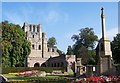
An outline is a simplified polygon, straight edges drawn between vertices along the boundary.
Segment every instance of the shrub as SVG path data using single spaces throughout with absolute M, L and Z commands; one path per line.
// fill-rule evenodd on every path
M 54 70 L 61 70 L 63 73 L 65 70 L 65 68 L 57 67 L 8 67 L 6 68 L 2 68 L 2 73 L 5 74 L 18 72 L 22 72 L 26 71 L 37 70 L 45 71 L 46 73 L 50 73 Z

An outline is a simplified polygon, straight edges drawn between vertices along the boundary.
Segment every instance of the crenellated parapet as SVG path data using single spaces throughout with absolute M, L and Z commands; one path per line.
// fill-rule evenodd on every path
M 41 24 L 35 25 L 37 24 L 29 24 L 25 22 L 23 26 L 23 28 L 25 32 L 29 31 L 34 32 L 41 32 L 42 31 L 41 28 L 42 30 L 42 25 Z

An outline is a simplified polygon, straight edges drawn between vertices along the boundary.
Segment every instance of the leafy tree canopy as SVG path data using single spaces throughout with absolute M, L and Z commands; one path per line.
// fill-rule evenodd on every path
M 75 41 L 75 44 L 73 46 L 73 51 L 76 56 L 82 58 L 82 62 L 83 64 L 87 64 L 89 61 L 87 60 L 91 60 L 89 58 L 88 50 L 93 50 L 93 49 L 95 45 L 95 43 L 98 39 L 97 34 L 96 36 L 93 30 L 93 28 L 91 28 L 85 27 L 87 28 L 83 28 L 78 31 L 80 31 L 78 35 L 74 35 L 70 38 L 74 41 Z
M 48 39 L 47 43 L 48 47 L 55 48 L 53 47 L 57 47 L 55 46 L 57 43 L 55 37 L 52 37 Z
M 60 55 L 64 55 L 66 54 L 62 51 L 58 49 L 57 50 L 58 54 Z
M 27 41 L 25 37 L 25 33 L 19 25 L 12 24 L 7 21 L 5 21 L 1 23 L 2 25 L 2 43 L 1 41 L 2 45 L 2 66 L 5 67 L 21 67 L 25 65 L 25 59 L 30 52 L 31 51 L 30 42 Z
M 88 64 L 91 65 L 96 65 L 97 64 L 96 61 L 96 50 L 88 50 L 88 58 L 89 56 L 88 60 Z
M 72 37 L 73 41 L 77 41 L 76 42 L 75 44 L 79 45 L 78 44 L 82 46 L 82 45 L 86 47 L 87 48 L 92 48 L 93 49 L 95 45 L 95 41 L 99 40 L 98 39 L 97 34 L 96 36 L 93 30 L 93 28 L 89 28 L 88 27 L 80 29 L 80 31 L 78 35 L 73 35 Z
M 115 38 L 114 36 L 114 40 L 112 42 L 112 55 L 115 62 L 115 63 L 119 63 L 120 65 L 120 34 L 117 34 Z
M 67 53 L 65 54 L 69 55 L 73 55 L 73 50 L 71 46 L 68 46 L 67 51 Z

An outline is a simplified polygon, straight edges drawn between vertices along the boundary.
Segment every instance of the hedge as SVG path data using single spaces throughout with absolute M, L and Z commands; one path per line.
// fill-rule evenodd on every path
M 18 72 L 22 72 L 32 70 L 39 70 L 44 71 L 48 73 L 50 73 L 54 70 L 61 70 L 63 73 L 65 70 L 65 68 L 57 67 L 8 67 L 6 68 L 2 68 L 2 73 L 5 74 Z

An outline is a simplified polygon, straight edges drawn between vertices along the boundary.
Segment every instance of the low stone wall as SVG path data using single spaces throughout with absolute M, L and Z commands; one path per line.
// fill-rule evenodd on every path
M 120 76 L 120 64 L 114 64 L 112 68 L 104 73 L 109 73 L 108 75 L 116 76 Z M 87 77 L 90 77 L 95 75 L 95 76 L 100 74 L 98 73 L 97 73 L 96 69 L 94 72 L 93 69 L 94 66 L 92 65 L 87 65 L 86 68 L 86 73 Z M 95 66 L 95 67 L 96 67 L 97 66 Z M 111 72 L 109 72 L 109 71 L 110 71 Z

